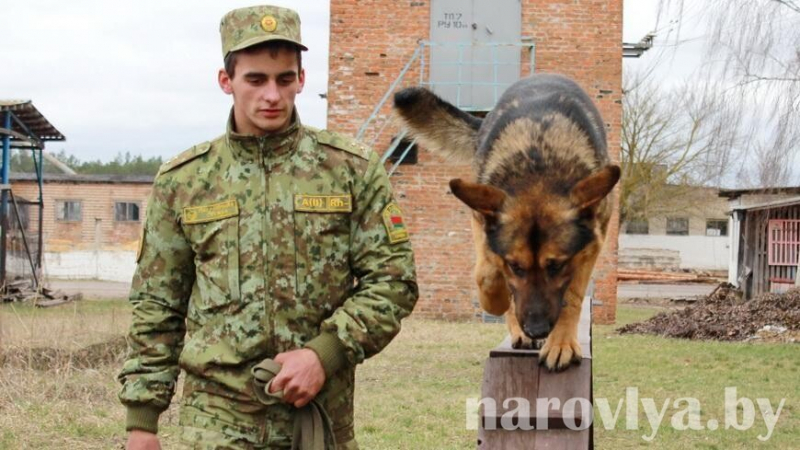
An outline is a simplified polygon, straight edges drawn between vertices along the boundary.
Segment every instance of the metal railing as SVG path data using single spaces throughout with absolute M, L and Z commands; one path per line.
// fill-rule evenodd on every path
M 529 73 L 533 73 L 535 65 L 535 47 L 533 42 L 494 43 L 454 42 L 450 43 L 420 41 L 410 58 L 357 132 L 356 138 L 365 142 L 373 148 L 380 140 L 392 122 L 392 114 L 380 114 L 395 91 L 413 85 L 426 87 L 464 111 L 479 112 L 491 110 L 507 87 L 520 78 L 522 74 L 522 51 L 528 50 L 529 56 Z M 381 158 L 384 163 L 398 151 L 402 152 L 389 172 L 390 176 L 396 170 L 410 152 L 417 141 L 406 141 L 407 131 L 402 129 L 392 140 Z M 407 76 L 417 68 L 418 78 L 415 82 Z M 486 101 L 476 103 L 473 101 L 475 92 Z M 482 71 L 482 76 L 474 79 L 475 67 Z M 503 66 L 512 66 L 512 72 L 502 70 Z M 514 55 L 513 49 L 519 49 L 518 59 Z

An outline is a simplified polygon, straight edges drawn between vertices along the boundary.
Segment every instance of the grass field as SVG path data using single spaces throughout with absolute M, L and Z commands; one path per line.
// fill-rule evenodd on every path
M 613 413 L 628 388 L 637 388 L 639 399 L 652 398 L 659 410 L 669 398 L 664 420 L 655 437 L 639 401 L 639 429 L 626 430 L 626 405 L 622 406 L 616 429 L 607 430 L 596 420 L 595 439 L 597 449 L 625 449 L 649 446 L 666 449 L 798 448 L 800 425 L 797 402 L 800 397 L 800 345 L 700 342 L 614 334 L 615 327 L 646 318 L 657 312 L 656 308 L 620 305 L 616 326 L 594 326 L 594 398 L 607 398 Z M 0 305 L 0 449 L 120 449 L 125 439 L 123 429 L 124 411 L 115 399 L 118 388 L 115 377 L 120 365 L 121 336 L 127 326 L 130 309 L 126 301 L 86 301 L 47 310 L 36 310 L 26 305 Z M 356 402 L 357 439 L 363 449 L 456 449 L 476 447 L 476 432 L 465 429 L 465 399 L 479 397 L 484 358 L 506 333 L 503 325 L 440 322 L 408 319 L 400 336 L 382 353 L 364 364 L 358 371 Z M 787 399 L 769 442 L 762 443 L 756 437 L 767 432 L 756 405 L 756 420 L 751 430 L 677 431 L 670 426 L 670 418 L 686 405 L 672 407 L 679 397 L 695 397 L 701 404 L 702 425 L 712 418 L 723 424 L 724 389 L 735 385 L 739 397 L 771 399 L 774 408 L 782 397 Z M 177 438 L 177 415 L 174 407 L 161 417 L 163 448 L 172 448 Z

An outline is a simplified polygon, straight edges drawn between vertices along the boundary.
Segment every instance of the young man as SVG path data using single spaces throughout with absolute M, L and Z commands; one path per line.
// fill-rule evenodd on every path
M 304 86 L 299 18 L 294 11 L 269 5 L 233 10 L 222 18 L 221 31 L 225 68 L 219 71 L 219 86 L 234 99 L 226 134 L 181 153 L 161 167 L 148 205 L 146 223 L 130 298 L 134 306 L 130 337 L 131 354 L 119 377 L 123 385 L 119 398 L 127 408 L 128 449 L 159 448 L 156 422 L 171 400 L 180 369 L 186 372 L 180 416 L 183 442 L 195 448 L 287 448 L 308 437 L 293 435 L 298 411 L 317 405 L 331 418 L 326 436 L 329 447 L 334 439 L 338 448 L 356 448 L 353 432 L 353 392 L 355 365 L 382 350 L 399 331 L 400 320 L 411 313 L 418 296 L 411 247 L 401 213 L 393 199 L 389 180 L 376 154 L 348 138 L 303 126 L 293 103 Z M 264 397 L 250 370 L 269 358 L 279 365 L 268 392 L 282 392 L 282 399 Z

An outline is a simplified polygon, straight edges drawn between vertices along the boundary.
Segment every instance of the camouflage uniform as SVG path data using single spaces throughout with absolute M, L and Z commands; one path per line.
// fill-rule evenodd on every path
M 301 125 L 295 110 L 290 128 L 280 133 L 259 137 L 236 134 L 232 113 L 226 135 L 196 146 L 163 165 L 155 181 L 130 298 L 134 306 L 130 337 L 131 354 L 119 377 L 123 385 L 119 398 L 128 408 L 127 428 L 156 432 L 158 415 L 169 406 L 180 368 L 186 373 L 180 416 L 184 441 L 198 448 L 288 448 L 292 429 L 292 406 L 279 402 L 266 406 L 256 401 L 249 369 L 264 359 L 289 350 L 309 347 L 319 355 L 327 380 L 317 398 L 332 419 L 335 438 L 340 448 L 353 448 L 353 397 L 355 365 L 382 350 L 399 331 L 400 320 L 412 311 L 418 295 L 409 236 L 393 198 L 388 177 L 376 154 L 351 140 Z

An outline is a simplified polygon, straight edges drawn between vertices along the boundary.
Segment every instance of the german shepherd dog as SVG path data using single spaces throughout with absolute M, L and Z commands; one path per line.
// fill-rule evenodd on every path
M 394 98 L 395 109 L 412 134 L 427 149 L 472 158 L 475 180 L 452 179 L 449 184 L 453 194 L 473 210 L 472 226 L 477 255 L 475 273 L 481 307 L 490 314 L 505 316 L 514 348 L 540 348 L 540 362 L 552 371 L 565 369 L 582 358 L 577 332 L 582 302 L 596 261 L 604 241 L 612 209 L 608 195 L 620 177 L 620 167 L 610 164 L 603 121 L 589 97 L 575 82 L 559 75 L 533 75 L 510 86 L 484 120 L 467 114 L 423 88 L 410 88 L 397 92 Z

